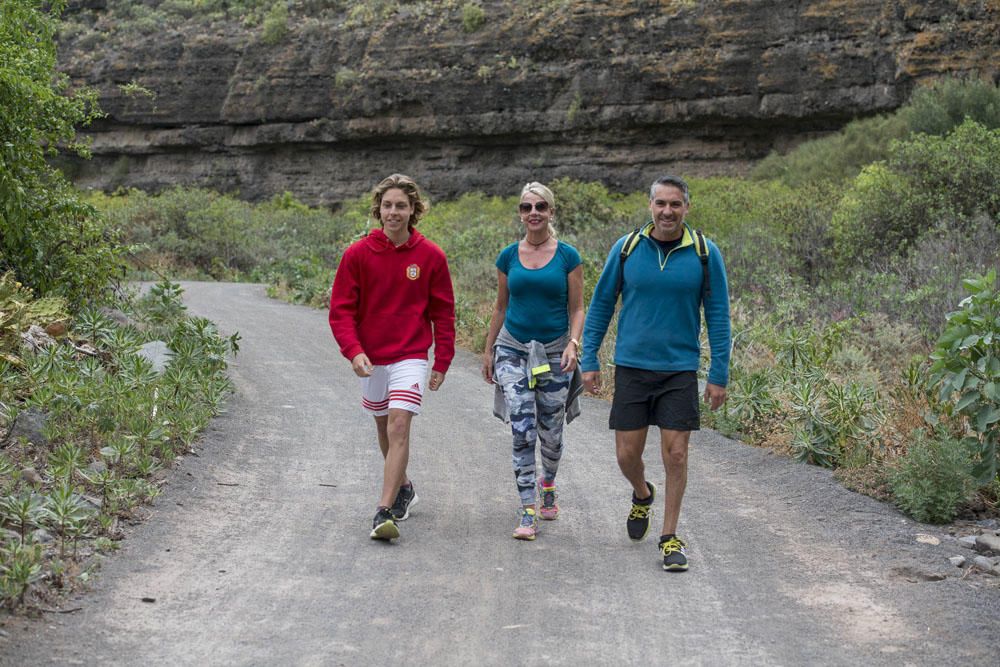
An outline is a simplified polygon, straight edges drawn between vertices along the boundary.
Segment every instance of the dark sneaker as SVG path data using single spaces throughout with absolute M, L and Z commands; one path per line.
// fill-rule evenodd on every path
M 663 569 L 669 571 L 675 571 L 679 572 L 688 570 L 688 561 L 686 555 L 686 542 L 675 536 L 661 537 L 659 548 L 663 556 Z
M 650 519 L 653 513 L 653 504 L 656 494 L 655 486 L 647 480 L 646 484 L 650 491 L 650 496 L 642 500 L 637 499 L 633 492 L 631 509 L 627 521 L 627 529 L 629 537 L 634 541 L 638 541 L 644 539 L 648 531 Z
M 389 508 L 380 507 L 375 516 L 373 522 L 373 527 L 370 535 L 371 539 L 390 540 L 398 538 L 400 534 Z
M 409 516 L 409 509 L 416 504 L 419 499 L 411 482 L 409 486 L 401 486 L 390 511 L 395 521 L 401 521 L 406 520 Z

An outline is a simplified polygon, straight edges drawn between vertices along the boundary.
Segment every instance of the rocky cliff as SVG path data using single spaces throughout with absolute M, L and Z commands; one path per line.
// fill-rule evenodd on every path
M 328 204 L 362 193 L 388 172 L 411 173 L 435 197 L 449 197 L 470 189 L 509 195 L 528 179 L 549 180 L 561 176 L 602 181 L 615 189 L 636 190 L 662 171 L 701 175 L 742 172 L 768 152 L 835 129 L 855 117 L 891 110 L 904 102 L 916 82 L 946 74 L 972 75 L 995 81 L 1000 77 L 1000 0 L 722 0 L 478 2 L 292 2 L 288 19 L 273 13 L 262 24 L 229 15 L 179 17 L 159 12 L 160 0 L 145 0 L 145 15 L 123 18 L 114 0 L 83 0 L 71 8 L 61 39 L 60 66 L 75 82 L 98 88 L 107 117 L 87 131 L 93 138 L 93 161 L 71 165 L 75 180 L 84 187 L 134 186 L 155 191 L 174 184 L 196 184 L 258 200 L 287 189 L 308 202 Z

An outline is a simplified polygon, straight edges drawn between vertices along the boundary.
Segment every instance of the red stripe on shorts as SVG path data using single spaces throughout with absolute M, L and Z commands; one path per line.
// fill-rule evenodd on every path
M 404 390 L 397 390 L 393 391 L 390 391 L 389 396 L 390 400 L 394 399 L 419 405 L 421 404 L 421 395 L 417 393 Z

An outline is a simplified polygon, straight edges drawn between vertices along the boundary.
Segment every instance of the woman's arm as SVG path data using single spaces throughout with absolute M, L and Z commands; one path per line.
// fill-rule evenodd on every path
M 506 274 L 497 269 L 498 285 L 497 297 L 493 313 L 491 317 L 483 354 L 482 372 L 485 382 L 493 384 L 493 347 L 500 330 L 505 322 L 505 314 L 509 299 L 509 292 Z

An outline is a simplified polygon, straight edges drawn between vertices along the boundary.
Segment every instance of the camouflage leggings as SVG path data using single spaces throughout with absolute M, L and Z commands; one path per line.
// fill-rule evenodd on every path
M 553 370 L 537 376 L 535 388 L 528 387 L 527 357 L 509 348 L 497 346 L 495 356 L 495 380 L 501 386 L 510 416 L 513 439 L 513 468 L 522 505 L 533 505 L 536 501 L 536 435 L 541 444 L 541 456 L 545 479 L 549 481 L 554 480 L 563 448 L 563 433 L 565 406 L 571 374 L 559 372 L 560 356 L 549 357 L 549 364 Z

